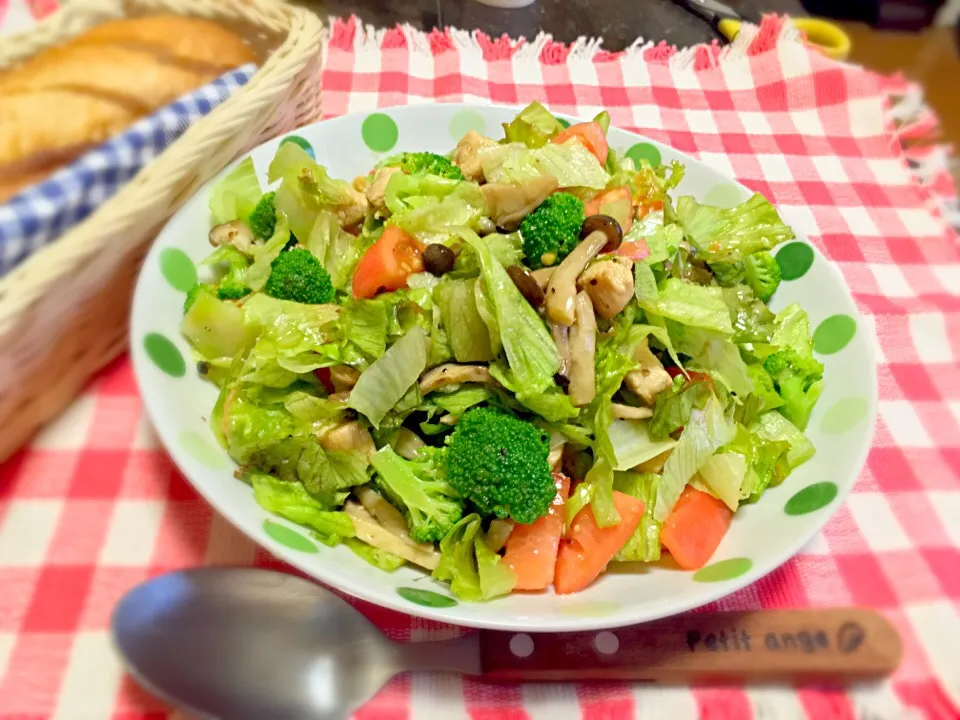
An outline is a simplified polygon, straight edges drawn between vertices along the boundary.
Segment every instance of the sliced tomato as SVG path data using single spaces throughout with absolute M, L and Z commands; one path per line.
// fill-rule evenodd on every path
M 645 240 L 641 239 L 637 241 L 623 242 L 614 254 L 625 257 L 635 262 L 641 261 L 651 253 Z
M 421 256 L 424 246 L 418 240 L 397 226 L 387 226 L 380 238 L 362 255 L 353 278 L 352 288 L 354 297 L 364 299 L 373 297 L 382 291 L 391 291 L 406 287 L 408 278 L 412 274 L 424 271 Z
M 622 232 L 626 233 L 632 225 L 634 212 L 632 205 L 631 192 L 628 187 L 619 187 L 599 194 L 585 206 L 585 213 L 587 217 L 598 214 L 608 215 L 617 220 L 621 227 Z
M 659 200 L 648 202 L 642 202 L 637 205 L 635 214 L 637 219 L 643 219 L 648 214 L 653 211 L 658 211 L 663 209 L 663 202 Z
M 698 569 L 707 563 L 715 551 L 731 524 L 733 513 L 725 503 L 709 494 L 687 485 L 664 523 L 661 532 L 661 542 L 680 567 L 689 570 Z
M 515 525 L 507 541 L 504 560 L 517 576 L 516 590 L 544 590 L 553 583 L 557 556 L 560 539 L 564 529 L 564 505 L 569 494 L 570 480 L 561 473 L 554 473 L 557 494 L 546 515 L 527 525 L 519 524 Z
M 635 531 L 644 514 L 644 501 L 614 490 L 613 495 L 614 504 L 621 519 L 619 524 L 604 528 L 598 526 L 591 507 L 587 505 L 577 513 L 571 525 L 568 538 L 560 543 L 554 580 L 555 589 L 558 594 L 572 593 L 584 589 L 598 577 Z
M 324 367 L 314 370 L 315 375 L 323 385 L 327 392 L 332 394 L 335 390 L 332 380 L 331 371 L 329 367 Z
M 572 125 L 559 133 L 550 140 L 557 144 L 563 144 L 574 137 L 579 138 L 586 148 L 597 157 L 601 165 L 606 164 L 609 149 L 606 137 L 600 124 L 596 120 Z

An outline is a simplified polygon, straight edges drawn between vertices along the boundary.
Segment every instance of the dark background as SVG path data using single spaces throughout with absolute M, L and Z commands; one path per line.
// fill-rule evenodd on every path
M 482 30 L 491 35 L 534 38 L 541 30 L 552 34 L 557 41 L 570 42 L 581 36 L 604 38 L 604 48 L 611 51 L 622 50 L 638 37 L 655 41 L 663 40 L 681 47 L 704 42 L 717 37 L 710 26 L 669 0 L 539 0 L 525 8 L 510 10 L 486 6 L 474 0 L 327 0 L 317 10 L 323 14 L 338 16 L 358 15 L 364 22 L 384 27 L 406 22 L 423 31 L 445 26 Z M 798 16 L 806 15 L 800 0 L 723 0 L 749 18 L 759 16 L 760 11 L 782 13 Z M 311 7 L 315 3 L 303 2 Z

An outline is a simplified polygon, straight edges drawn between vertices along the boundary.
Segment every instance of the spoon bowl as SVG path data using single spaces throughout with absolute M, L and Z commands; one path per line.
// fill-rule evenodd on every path
M 119 602 L 112 619 L 113 638 L 134 677 L 157 695 L 200 716 L 242 719 L 343 718 L 366 701 L 388 680 L 403 669 L 428 665 L 415 646 L 406 648 L 389 640 L 370 622 L 341 598 L 313 583 L 291 575 L 260 570 L 224 568 L 182 571 L 160 576 L 133 589 Z M 468 638 L 458 643 L 430 643 L 436 653 L 438 645 L 445 651 L 433 657 L 443 663 L 458 659 L 450 651 L 464 645 L 463 662 L 454 669 L 472 671 Z

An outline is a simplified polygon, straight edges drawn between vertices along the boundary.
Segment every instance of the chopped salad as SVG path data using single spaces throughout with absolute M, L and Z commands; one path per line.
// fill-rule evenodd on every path
M 389 157 L 353 182 L 334 178 L 297 143 L 282 143 L 269 167 L 265 193 L 248 157 L 212 190 L 212 253 L 200 266 L 201 281 L 187 293 L 181 329 L 194 348 L 199 373 L 220 387 L 211 427 L 262 507 L 298 524 L 328 546 L 342 544 L 385 572 L 407 564 L 423 568 L 465 600 L 482 601 L 517 591 L 578 592 L 593 583 L 612 562 L 657 562 L 666 551 L 682 569 L 697 569 L 709 561 L 739 507 L 756 501 L 815 453 L 803 431 L 823 386 L 823 366 L 813 357 L 808 315 L 795 303 L 774 314 L 767 305 L 782 279 L 771 249 L 795 235 L 759 193 L 729 210 L 670 195 L 685 173 L 682 164 L 639 165 L 607 145 L 608 114 L 568 127 L 536 102 L 505 125 L 501 140 L 469 132 L 448 155 L 414 151 Z

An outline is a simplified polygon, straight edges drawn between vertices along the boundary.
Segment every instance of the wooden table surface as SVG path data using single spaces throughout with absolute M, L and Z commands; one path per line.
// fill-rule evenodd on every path
M 604 38 L 604 47 L 609 50 L 622 50 L 638 37 L 655 41 L 663 40 L 681 47 L 708 41 L 717 37 L 710 26 L 669 0 L 537 0 L 529 7 L 512 10 L 490 7 L 473 0 L 327 0 L 323 3 L 301 0 L 303 4 L 315 8 L 323 14 L 345 16 L 356 13 L 364 22 L 386 27 L 402 21 L 424 30 L 445 26 L 482 30 L 490 34 L 533 37 L 542 30 L 551 33 L 557 41 L 570 42 L 581 36 Z M 759 16 L 759 11 L 785 13 L 797 16 L 805 14 L 800 0 L 723 0 L 747 16 Z

